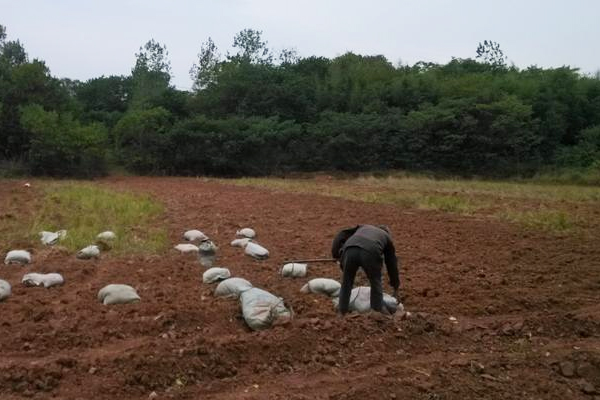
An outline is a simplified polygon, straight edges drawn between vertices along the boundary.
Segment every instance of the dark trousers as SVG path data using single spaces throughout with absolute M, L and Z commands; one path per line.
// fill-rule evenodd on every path
M 371 289 L 370 294 L 370 301 L 371 309 L 381 312 L 385 312 L 383 308 L 383 295 L 381 274 L 382 264 L 382 258 L 359 247 L 349 247 L 344 250 L 341 259 L 341 263 L 343 271 L 342 283 L 339 295 L 339 311 L 343 314 L 348 312 L 350 297 L 356 273 L 360 267 L 364 270 L 370 282 Z

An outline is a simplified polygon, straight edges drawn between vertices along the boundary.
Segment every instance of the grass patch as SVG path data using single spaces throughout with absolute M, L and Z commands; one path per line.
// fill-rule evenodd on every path
M 420 205 L 420 208 L 431 209 L 450 213 L 465 214 L 470 214 L 477 208 L 469 199 L 459 196 L 437 196 L 425 196 Z
M 577 219 L 563 211 L 540 209 L 541 210 L 527 211 L 512 211 L 500 214 L 501 217 L 511 222 L 516 223 L 526 228 L 531 229 L 542 230 L 555 233 L 561 233 L 569 231 L 577 227 L 578 223 Z
M 50 231 L 64 229 L 68 230 L 67 237 L 59 243 L 73 252 L 93 243 L 97 234 L 106 230 L 114 231 L 118 235 L 111 251 L 118 254 L 127 253 L 157 253 L 163 251 L 169 245 L 166 229 L 158 227 L 156 220 L 164 213 L 163 205 L 145 195 L 141 195 L 111 191 L 90 185 L 80 184 L 61 184 L 50 186 L 31 225 L 30 235 L 39 241 L 38 232 L 43 230 Z

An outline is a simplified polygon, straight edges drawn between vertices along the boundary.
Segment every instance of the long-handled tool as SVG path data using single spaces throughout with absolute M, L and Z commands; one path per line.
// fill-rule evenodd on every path
M 284 262 L 286 263 L 307 263 L 326 262 L 335 262 L 339 260 L 332 258 L 317 258 L 316 259 L 312 259 L 292 260 L 288 260 Z

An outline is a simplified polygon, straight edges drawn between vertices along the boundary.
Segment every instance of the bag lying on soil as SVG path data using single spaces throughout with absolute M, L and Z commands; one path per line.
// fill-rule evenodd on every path
M 269 251 L 265 248 L 256 243 L 252 242 L 248 242 L 244 249 L 245 253 L 246 254 L 256 259 L 261 260 L 267 259 L 269 256 Z
M 236 232 L 236 236 L 242 237 L 249 238 L 251 239 L 256 237 L 256 233 L 253 229 L 249 228 L 244 228 L 237 231 Z
M 128 285 L 120 284 L 110 284 L 102 288 L 98 293 L 98 300 L 105 305 L 116 304 L 123 304 L 136 303 L 141 300 L 139 296 L 134 288 Z
M 0 302 L 4 300 L 10 296 L 11 294 L 11 286 L 7 281 L 1 280 L 0 281 Z
M 354 288 L 351 292 L 349 306 L 349 311 L 355 311 L 359 313 L 365 313 L 371 311 L 370 302 L 370 294 L 371 288 L 364 286 Z M 403 305 L 397 301 L 394 297 L 384 293 L 383 296 L 383 304 L 390 314 L 394 314 L 397 311 L 403 311 Z M 333 301 L 335 308 L 337 309 L 339 305 L 339 298 L 334 298 Z
M 229 270 L 226 268 L 222 268 L 214 267 L 210 268 L 203 273 L 203 283 L 208 283 L 208 284 L 228 279 L 231 275 Z
M 324 294 L 331 297 L 338 297 L 341 285 L 338 281 L 332 279 L 324 278 L 317 278 L 311 280 L 299 290 L 303 293 L 315 293 Z
M 106 241 L 111 241 L 116 239 L 116 235 L 114 232 L 110 231 L 104 231 L 96 236 L 96 239 Z
M 183 254 L 196 253 L 199 251 L 198 246 L 196 246 L 192 244 L 179 244 L 173 248 L 177 250 Z
M 31 262 L 31 255 L 28 251 L 24 250 L 13 250 L 8 252 L 3 263 L 8 264 L 27 264 Z
M 41 242 L 45 245 L 55 245 L 60 240 L 66 237 L 67 231 L 65 230 L 60 230 L 56 232 L 53 232 L 45 231 L 39 232 Z
M 100 248 L 96 245 L 91 245 L 84 248 L 77 252 L 76 257 L 79 259 L 85 259 L 98 258 L 100 253 Z
M 232 278 L 226 279 L 219 283 L 216 288 L 214 294 L 217 297 L 235 298 L 239 298 L 240 294 L 245 291 L 250 289 L 253 287 L 251 283 L 243 278 L 234 277 Z
M 252 288 L 241 293 L 240 297 L 240 301 L 242 309 L 242 313 L 245 321 L 252 330 L 260 330 L 268 328 L 272 326 L 286 323 L 290 321 L 292 317 L 291 311 L 287 309 L 282 298 L 280 298 L 264 290 L 257 288 Z
M 64 284 L 64 279 L 61 274 L 55 273 L 42 274 L 40 273 L 29 273 L 24 275 L 22 279 L 22 283 L 26 286 L 43 286 L 46 288 L 50 287 Z
M 245 246 L 252 240 L 248 238 L 238 238 L 240 239 L 236 239 L 231 242 L 231 246 L 245 248 Z
M 306 276 L 307 272 L 307 264 L 297 263 L 287 263 L 281 268 L 280 272 L 283 277 L 291 277 L 293 278 Z
M 208 237 L 202 232 L 198 230 L 188 230 L 190 231 L 186 231 L 183 235 L 184 239 L 188 241 L 203 241 L 208 239 Z
M 202 242 L 198 245 L 199 253 L 199 260 L 201 265 L 208 268 L 212 267 L 213 264 L 216 258 L 216 254 L 218 247 L 210 240 L 206 240 Z

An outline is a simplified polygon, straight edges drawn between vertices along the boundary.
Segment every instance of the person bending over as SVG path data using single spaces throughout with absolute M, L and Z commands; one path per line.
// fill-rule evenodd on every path
M 393 242 L 388 229 L 384 226 L 364 225 L 359 225 L 353 228 L 345 229 L 337 234 L 332 243 L 332 257 L 339 261 L 343 274 L 341 287 L 339 295 L 339 312 L 345 315 L 348 311 L 351 292 L 357 270 L 362 267 L 369 280 L 371 289 L 370 294 L 370 301 L 371 309 L 383 313 L 389 313 L 383 304 L 382 275 L 382 266 L 384 259 L 390 283 L 394 290 L 393 296 L 398 298 L 398 291 L 400 283 L 397 259 Z

